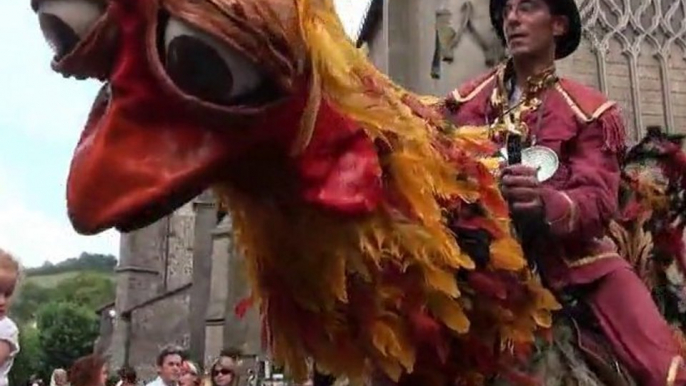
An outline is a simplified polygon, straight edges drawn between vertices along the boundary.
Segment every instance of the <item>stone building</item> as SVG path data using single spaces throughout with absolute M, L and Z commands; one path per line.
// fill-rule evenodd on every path
M 645 127 L 651 125 L 660 125 L 672 131 L 686 131 L 686 0 L 663 1 L 657 0 L 578 0 L 584 25 L 584 36 L 581 46 L 575 54 L 559 63 L 558 68 L 562 75 L 571 77 L 601 90 L 623 107 L 628 129 L 634 139 L 641 136 Z M 415 92 L 424 94 L 445 95 L 471 76 L 485 70 L 504 56 L 490 25 L 487 0 L 372 0 L 367 17 L 360 33 L 360 44 L 365 45 L 373 62 L 397 82 Z
M 234 305 L 247 294 L 247 286 L 242 275 L 240 255 L 232 253 L 230 217 L 220 215 L 212 194 L 208 192 L 200 196 L 171 215 L 141 230 L 122 235 L 117 280 L 116 302 L 100 309 L 101 328 L 96 350 L 109 356 L 111 368 L 115 369 L 125 364 L 134 365 L 143 380 L 155 377 L 155 358 L 160 348 L 168 344 L 176 344 L 188 349 L 194 361 L 207 362 L 217 355 L 222 347 L 239 347 L 249 354 L 258 354 L 259 328 L 254 309 L 239 321 L 233 314 Z
M 219 215 L 210 193 L 201 196 L 172 215 L 144 229 L 122 236 L 120 262 L 117 272 L 117 298 L 115 304 L 104 307 L 101 313 L 102 326 L 98 349 L 109 354 L 114 369 L 125 363 L 134 364 L 144 379 L 154 376 L 154 358 L 159 348 L 168 343 L 177 343 L 189 348 L 196 360 L 205 361 L 218 353 L 223 346 L 237 346 L 252 354 L 259 353 L 259 324 L 254 310 L 241 321 L 234 316 L 234 306 L 246 293 L 246 283 L 241 274 L 242 259 L 232 248 L 230 218 Z M 686 0 L 582 0 L 580 4 L 584 25 L 584 39 L 578 51 L 557 66 L 562 73 L 600 89 L 622 105 L 633 138 L 639 137 L 647 125 L 658 124 L 672 131 L 686 131 L 686 22 Z M 505 55 L 490 25 L 487 0 L 372 0 L 358 39 L 360 45 L 365 46 L 375 64 L 400 84 L 418 93 L 445 95 L 462 82 L 501 60 Z

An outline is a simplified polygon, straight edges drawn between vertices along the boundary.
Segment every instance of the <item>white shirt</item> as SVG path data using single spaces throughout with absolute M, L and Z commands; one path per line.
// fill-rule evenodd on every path
M 158 376 L 156 379 L 146 385 L 147 386 L 169 386 L 161 379 L 162 378 Z M 0 384 L 0 386 L 4 386 L 2 385 Z
M 515 85 L 511 96 L 509 102 L 509 106 L 511 107 L 520 102 L 521 99 L 523 95 L 523 91 L 522 90 L 519 86 Z
M 12 367 L 15 357 L 20 352 L 19 341 L 19 331 L 15 323 L 9 317 L 0 318 L 0 340 L 4 341 L 10 344 L 10 356 L 4 363 L 0 363 L 0 386 L 8 386 L 8 376 Z

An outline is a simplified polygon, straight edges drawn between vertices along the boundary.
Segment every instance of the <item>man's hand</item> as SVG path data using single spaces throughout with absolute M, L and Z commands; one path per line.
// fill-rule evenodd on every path
M 537 169 L 519 164 L 505 167 L 501 173 L 501 192 L 510 205 L 510 209 L 513 213 L 522 214 L 541 214 L 544 210 L 541 195 L 541 185 L 537 178 Z

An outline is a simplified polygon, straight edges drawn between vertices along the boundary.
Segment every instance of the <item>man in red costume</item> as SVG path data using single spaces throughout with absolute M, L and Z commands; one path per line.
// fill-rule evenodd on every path
M 575 82 L 555 76 L 554 62 L 571 54 L 578 46 L 581 34 L 580 16 L 574 0 L 490 0 L 491 21 L 509 50 L 512 60 L 454 91 L 446 101 L 447 111 L 458 126 L 489 124 L 495 139 L 505 144 L 512 143 L 515 135 L 522 139 L 522 147 L 536 150 L 548 159 L 542 170 L 520 164 L 511 164 L 503 169 L 501 176 L 502 191 L 515 219 L 527 219 L 528 226 L 519 230 L 529 257 L 536 262 L 546 283 L 559 293 L 579 290 L 617 356 L 643 386 L 686 385 L 680 350 L 670 328 L 660 314 L 648 290 L 626 261 L 618 255 L 615 244 L 605 236 L 607 226 L 617 211 L 620 159 L 625 146 L 624 128 L 619 108 L 597 91 Z

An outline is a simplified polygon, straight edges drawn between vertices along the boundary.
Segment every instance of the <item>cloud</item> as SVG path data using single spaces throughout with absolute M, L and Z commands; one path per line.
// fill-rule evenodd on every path
M 76 141 L 85 121 L 92 102 L 99 86 L 97 81 L 76 81 L 72 79 L 65 79 L 51 71 L 50 67 L 52 52 L 44 39 L 36 16 L 31 9 L 29 0 L 3 1 L 0 7 L 0 36 L 4 36 L 2 44 L 2 60 L 0 60 L 0 98 L 2 102 L 0 109 L 0 130 L 21 130 L 23 134 L 30 135 L 37 141 L 47 141 L 59 143 L 71 143 Z
M 47 260 L 57 262 L 85 251 L 99 253 L 117 253 L 119 241 L 116 231 L 90 237 L 79 236 L 73 230 L 65 214 L 64 185 L 72 149 L 77 140 L 98 86 L 96 82 L 79 82 L 62 78 L 50 70 L 52 54 L 44 39 L 28 0 L 4 1 L 0 4 L 0 35 L 5 36 L 2 45 L 3 56 L 0 65 L 0 247 L 15 253 L 25 266 L 37 266 Z
M 35 266 L 40 265 L 46 260 L 57 262 L 69 257 L 74 257 L 85 251 L 102 253 L 116 251 L 119 244 L 119 237 L 116 232 L 110 231 L 98 236 L 90 237 L 80 236 L 73 231 L 67 219 L 47 215 L 43 212 L 34 209 L 19 185 L 13 182 L 20 180 L 0 165 L 0 247 L 9 251 L 17 256 L 24 266 Z

